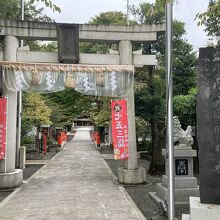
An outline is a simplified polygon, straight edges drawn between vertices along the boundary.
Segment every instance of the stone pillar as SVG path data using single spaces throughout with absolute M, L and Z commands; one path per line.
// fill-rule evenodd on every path
M 7 139 L 6 148 L 6 153 L 5 160 L 0 161 L 0 189 L 7 188 L 13 188 L 21 184 L 23 179 L 23 171 L 19 169 L 15 169 L 16 144 L 16 126 L 17 104 L 17 92 L 13 92 L 8 90 L 4 87 L 3 96 L 7 96 L 7 121 L 6 119 L 7 125 L 7 134 L 6 141 Z M 4 56 L 4 60 L 7 61 L 16 61 L 17 52 L 18 46 L 19 48 L 19 43 L 17 38 L 13 36 L 7 35 L 5 37 Z
M 129 184 L 137 184 L 142 183 L 146 181 L 146 176 L 145 169 L 143 168 L 138 168 L 137 159 L 136 133 L 135 122 L 135 118 L 134 97 L 134 87 L 133 85 L 130 89 L 127 99 L 128 103 L 128 136 L 129 146 L 128 153 L 129 151 L 129 156 L 128 160 L 125 160 L 124 167 L 119 167 L 118 170 L 118 179 L 120 183 Z M 120 63 L 120 64 L 125 65 L 132 65 L 132 45 L 130 41 L 122 41 L 119 43 Z

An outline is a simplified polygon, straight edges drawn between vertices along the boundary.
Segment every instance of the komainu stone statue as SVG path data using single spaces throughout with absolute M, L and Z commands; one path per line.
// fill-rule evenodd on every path
M 173 122 L 174 138 L 174 145 L 175 149 L 191 149 L 194 141 L 191 132 L 192 134 L 192 127 L 190 126 L 189 125 L 185 131 L 181 128 L 180 120 L 179 122 L 178 116 L 174 116 L 173 118 Z

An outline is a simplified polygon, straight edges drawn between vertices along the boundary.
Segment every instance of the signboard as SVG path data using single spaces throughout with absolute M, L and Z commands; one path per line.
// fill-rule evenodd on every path
M 219 185 L 220 181 L 220 49 L 211 48 L 200 48 L 199 60 L 199 64 L 198 68 L 199 72 L 198 79 L 197 111 L 197 137 L 199 149 L 200 183 L 200 195 L 201 203 L 216 204 L 220 205 L 220 189 Z
M 6 115 L 7 99 L 5 97 L 1 97 L 0 100 L 0 160 L 3 160 L 5 157 L 6 139 Z
M 127 102 L 124 98 L 123 100 L 115 100 L 111 102 L 112 118 L 112 135 L 114 151 L 114 159 L 121 160 L 127 159 L 128 157 L 128 128 L 127 109 Z
M 182 175 L 188 175 L 188 160 L 186 159 L 175 159 L 175 166 L 176 174 L 177 176 Z

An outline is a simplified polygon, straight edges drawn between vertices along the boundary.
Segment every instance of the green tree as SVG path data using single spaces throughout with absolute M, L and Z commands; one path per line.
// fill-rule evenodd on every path
M 89 24 L 98 25 L 111 25 L 109 24 L 116 25 L 126 25 L 127 23 L 127 19 L 125 14 L 119 11 L 108 11 L 110 12 L 105 12 L 101 13 L 93 18 L 89 21 Z M 118 45 L 114 43 L 106 44 L 108 43 L 93 43 L 84 42 L 80 43 L 80 51 L 83 53 L 95 53 L 104 54 L 108 53 L 109 49 L 118 50 Z
M 152 147 L 152 159 L 150 169 L 151 173 L 165 163 L 161 154 L 161 149 L 165 147 L 165 73 L 165 33 L 158 34 L 158 39 L 156 43 L 142 45 L 145 54 L 149 54 L 155 52 L 158 58 L 159 66 L 154 68 L 152 67 L 146 67 L 136 71 L 136 112 L 137 116 L 140 116 L 151 125 Z M 182 38 L 185 33 L 184 24 L 178 21 L 173 21 L 173 69 L 174 95 L 187 95 L 189 90 L 193 87 L 195 87 L 196 82 L 195 71 L 196 56 L 191 45 Z M 165 23 L 164 8 L 164 1 L 156 1 L 156 4 L 144 3 L 132 7 L 132 12 L 138 23 L 153 24 Z
M 101 13 L 90 20 L 89 24 L 102 25 L 114 25 L 112 24 L 121 25 L 125 25 L 127 22 L 127 18 L 125 14 L 121 12 L 115 11 L 108 11 L 110 12 L 105 12 Z
M 204 25 L 205 27 L 205 31 L 209 34 L 207 35 L 214 38 L 217 40 L 217 44 L 220 45 L 220 0 L 209 0 L 208 10 L 202 13 L 198 13 L 196 17 L 198 20 L 198 25 Z
M 0 0 L 0 6 L 1 4 L 0 11 L 0 19 L 11 19 L 15 20 L 20 19 L 21 15 L 20 16 L 21 12 L 20 1 L 18 0 L 10 0 L 4 1 L 6 0 Z M 49 17 L 44 14 L 43 13 L 44 8 L 43 7 L 39 8 L 36 7 L 34 3 L 37 2 L 41 1 L 39 0 L 34 0 L 36 1 L 30 0 L 32 1 L 25 1 L 25 20 L 30 21 L 52 21 Z M 54 11 L 60 12 L 60 8 L 52 3 L 50 0 L 42 0 L 43 4 L 44 2 L 46 6 L 51 8 Z
M 21 16 L 20 1 L 18 0 L 10 0 L 4 1 L 6 0 L 0 0 L 0 6 L 1 4 L 0 11 L 0 19 L 5 19 L 20 20 Z M 44 9 L 43 7 L 37 8 L 35 4 L 33 3 L 36 1 L 25 1 L 25 16 L 24 16 L 26 21 L 33 21 L 46 22 L 50 22 L 54 21 L 51 18 L 44 14 Z M 47 51 L 45 50 L 51 46 L 48 45 L 40 45 L 38 42 L 34 41 L 28 41 L 24 44 L 29 45 L 31 50 L 38 50 Z M 0 39 L 0 46 L 3 46 L 4 42 Z M 55 5 L 52 9 L 56 11 L 60 12 L 60 10 L 55 10 Z M 52 42 L 51 47 L 55 46 Z M 50 3 L 48 7 L 52 6 L 51 5 Z
M 33 143 L 34 140 L 28 136 L 28 133 L 34 129 L 32 128 L 37 128 L 38 131 L 42 125 L 52 125 L 51 118 L 52 109 L 47 106 L 45 102 L 45 100 L 43 96 L 38 94 L 29 94 L 31 93 L 25 94 L 23 92 L 23 104 L 22 121 L 21 138 L 21 142 L 22 144 L 26 144 Z
M 147 3 L 142 3 L 136 6 L 137 5 L 132 5 L 130 11 L 131 9 L 131 12 L 134 16 L 136 22 L 140 24 L 160 24 L 164 23 L 165 19 L 164 6 L 165 8 L 165 0 L 156 0 L 156 2 L 155 3 L 151 3 L 145 2 Z
M 94 97 L 87 96 L 79 93 L 72 89 L 66 89 L 64 90 L 59 92 L 53 93 L 46 95 L 47 99 L 47 104 L 52 107 L 53 111 L 52 115 L 53 121 L 54 124 L 59 125 L 63 125 L 67 123 L 71 123 L 73 120 L 75 118 L 82 115 L 85 116 L 89 117 L 89 114 L 91 107 L 92 109 Z
M 187 95 L 189 90 L 196 85 L 196 73 L 195 68 L 197 60 L 196 54 L 193 50 L 192 45 L 187 42 L 183 37 L 186 33 L 185 27 L 184 23 L 176 20 L 174 20 L 173 25 L 173 91 L 174 95 Z M 160 67 L 165 71 L 165 34 L 159 34 L 158 41 L 152 45 L 153 50 L 157 51 L 157 56 L 159 63 Z
M 32 127 L 39 127 L 44 124 L 48 125 L 52 124 L 50 118 L 52 110 L 46 104 L 44 99 L 41 95 L 34 93 L 36 94 L 28 94 L 24 96 L 23 103 L 23 108 L 22 119 L 29 123 L 31 126 Z
M 111 99 L 107 97 L 99 97 L 94 100 L 90 113 L 90 117 L 97 126 L 108 126 L 111 119 L 111 114 L 110 101 Z
M 55 12 L 59 12 L 60 14 L 61 10 L 60 7 L 58 7 L 55 3 L 54 5 L 53 1 L 49 0 L 30 0 L 30 4 L 32 4 L 36 2 L 41 2 L 47 7 L 52 9 L 54 13 Z
M 182 122 L 182 126 L 185 130 L 186 129 L 188 125 L 195 126 L 196 124 L 196 100 L 197 90 L 196 88 L 192 88 L 188 93 L 187 95 L 179 95 L 175 96 L 173 101 L 174 111 L 174 115 L 178 115 L 180 120 Z
M 18 19 L 19 13 L 19 1 L 15 0 L 10 0 L 4 1 L 6 0 L 0 0 L 0 6 L 1 4 L 0 11 L 0 18 L 3 19 L 7 18 L 8 19 Z
M 164 121 L 165 113 L 165 86 L 164 73 L 163 69 L 159 69 L 151 67 L 145 67 L 136 71 L 136 86 L 135 99 L 136 115 L 142 118 L 150 125 L 151 131 L 150 133 L 152 141 L 151 154 L 152 158 L 149 172 L 151 173 L 163 167 L 164 163 L 163 158 L 161 154 L 161 150 L 165 145 L 165 125 Z

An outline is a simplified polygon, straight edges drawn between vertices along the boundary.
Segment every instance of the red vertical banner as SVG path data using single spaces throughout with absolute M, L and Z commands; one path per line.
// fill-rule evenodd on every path
M 115 100 L 111 102 L 112 118 L 112 133 L 114 152 L 114 159 L 121 160 L 127 159 L 128 157 L 128 127 L 127 108 L 127 102 L 124 98 L 123 100 Z
M 0 160 L 3 160 L 5 157 L 6 141 L 6 115 L 7 105 L 7 101 L 6 97 L 1 97 L 0 100 Z

